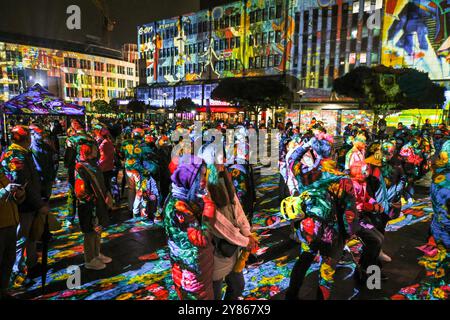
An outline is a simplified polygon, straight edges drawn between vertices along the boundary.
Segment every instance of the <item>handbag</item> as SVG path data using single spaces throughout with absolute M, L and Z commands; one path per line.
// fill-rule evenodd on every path
M 112 210 L 114 205 L 113 198 L 110 192 L 108 191 L 104 194 L 100 185 L 97 178 L 93 172 L 85 166 L 80 163 L 81 167 L 85 169 L 83 170 L 90 176 L 92 183 L 93 181 L 94 188 L 92 188 L 97 197 L 103 199 L 104 202 L 108 210 Z
M 238 249 L 238 246 L 230 243 L 227 240 L 214 236 L 214 240 L 216 249 L 223 257 L 230 258 L 235 254 Z

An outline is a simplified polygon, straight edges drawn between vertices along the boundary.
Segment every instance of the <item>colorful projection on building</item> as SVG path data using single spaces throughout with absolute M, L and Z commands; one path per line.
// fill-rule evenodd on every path
M 382 63 L 389 66 L 400 67 L 412 67 L 422 71 L 428 72 L 431 79 L 437 80 L 442 79 L 450 79 L 450 2 L 441 0 L 385 0 L 385 9 L 383 35 Z

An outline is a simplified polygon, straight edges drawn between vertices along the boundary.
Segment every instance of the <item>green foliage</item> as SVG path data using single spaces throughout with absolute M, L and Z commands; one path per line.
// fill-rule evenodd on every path
M 261 78 L 252 79 L 242 78 L 228 78 L 221 81 L 218 86 L 212 91 L 212 99 L 217 100 L 224 101 L 236 106 L 244 108 L 247 111 L 257 114 L 264 109 L 273 106 L 277 106 L 291 99 L 291 92 L 284 84 L 279 81 Z
M 381 65 L 376 67 L 358 67 L 353 70 L 342 77 L 335 80 L 333 85 L 333 89 L 336 93 L 356 99 L 362 104 L 380 114 L 384 114 L 388 113 L 392 110 L 397 110 L 415 108 L 435 108 L 442 105 L 445 101 L 445 88 L 438 85 L 429 79 L 428 74 L 409 68 L 395 69 Z
M 104 100 L 97 100 L 92 103 L 93 109 L 94 112 L 100 114 L 107 114 L 112 113 L 114 112 L 114 108 Z
M 182 98 L 175 101 L 176 111 L 176 112 L 181 113 L 186 112 L 190 112 L 195 111 L 198 106 L 193 102 L 191 98 L 185 97 L 187 98 Z
M 145 108 L 146 106 L 144 102 L 137 100 L 134 100 L 130 101 L 127 107 L 127 108 L 129 112 L 134 113 L 140 114 L 145 113 Z

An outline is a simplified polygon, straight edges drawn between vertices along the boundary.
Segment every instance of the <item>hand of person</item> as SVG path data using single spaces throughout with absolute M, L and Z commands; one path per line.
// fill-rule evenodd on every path
M 7 192 L 12 193 L 16 192 L 21 186 L 21 185 L 13 183 L 8 184 L 5 188 L 4 188 Z
M 381 207 L 381 205 L 377 203 L 377 204 L 374 205 L 374 211 L 380 213 L 384 212 L 384 209 L 382 205 Z
M 251 235 L 247 238 L 249 238 L 249 243 L 247 247 L 247 250 L 252 251 L 253 251 L 257 250 L 259 243 L 257 239 L 252 235 Z
M 44 206 L 40 209 L 39 208 L 38 214 L 46 216 L 47 215 L 50 213 L 50 210 L 48 206 L 46 205 Z
M 216 207 L 213 201 L 207 196 L 203 196 L 204 207 L 203 214 L 206 217 L 212 219 L 215 217 L 215 213 Z
M 24 189 L 23 188 L 20 188 L 16 189 L 13 193 L 14 199 L 18 200 L 22 200 L 25 197 L 26 193 Z

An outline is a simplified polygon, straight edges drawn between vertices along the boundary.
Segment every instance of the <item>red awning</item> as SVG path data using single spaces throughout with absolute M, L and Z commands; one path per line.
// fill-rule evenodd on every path
M 241 109 L 233 107 L 210 107 L 212 113 L 233 113 L 244 112 Z M 197 112 L 201 113 L 203 112 L 207 112 L 207 108 L 205 107 L 201 107 L 203 108 L 197 108 Z

